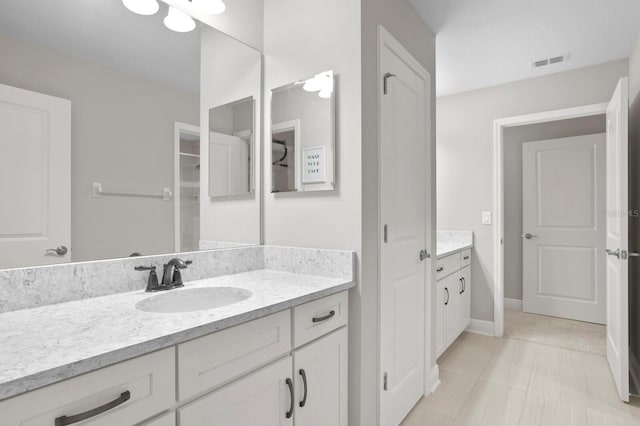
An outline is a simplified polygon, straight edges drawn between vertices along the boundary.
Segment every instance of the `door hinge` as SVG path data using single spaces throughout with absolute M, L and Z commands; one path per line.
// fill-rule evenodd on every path
M 388 241 L 388 226 L 386 223 L 383 228 L 383 239 L 384 243 L 387 243 Z
M 396 77 L 396 75 L 388 72 L 384 74 L 383 79 L 383 93 L 384 95 L 388 94 L 388 79 L 394 77 Z
M 386 391 L 387 391 L 388 385 L 388 374 L 385 372 L 384 371 L 383 378 L 383 390 Z

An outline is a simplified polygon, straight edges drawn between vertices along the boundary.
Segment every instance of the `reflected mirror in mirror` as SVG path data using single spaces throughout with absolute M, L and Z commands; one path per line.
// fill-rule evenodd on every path
M 0 197 L 5 200 L 0 211 L 0 269 L 7 268 L 197 250 L 204 240 L 218 240 L 208 223 L 225 219 L 208 210 L 201 214 L 203 181 L 209 175 L 199 153 L 208 151 L 200 144 L 200 120 L 202 107 L 200 85 L 205 83 L 209 97 L 221 92 L 209 58 L 224 45 L 215 62 L 225 59 L 226 71 L 234 73 L 245 84 L 252 75 L 236 73 L 236 68 L 247 67 L 247 57 L 260 67 L 260 53 L 206 25 L 195 22 L 191 31 L 178 33 L 169 29 L 164 21 L 170 7 L 162 1 L 156 14 L 144 16 L 133 13 L 119 0 L 45 2 L 38 0 L 11 0 L 4 3 L 0 21 L 0 145 L 4 161 L 0 173 Z M 227 221 L 225 240 L 240 245 L 259 243 L 259 210 L 252 206 L 237 225 L 238 235 Z M 236 62 L 236 51 L 243 55 L 243 64 Z M 228 79 L 224 86 L 234 87 L 235 80 Z M 251 84 L 260 88 L 259 74 Z
M 209 114 L 209 198 L 219 197 L 242 196 L 252 193 L 254 184 L 252 163 L 254 140 L 254 99 L 252 97 L 210 109 Z
M 334 185 L 335 117 L 335 92 L 334 75 L 332 71 L 327 71 L 305 80 L 300 81 L 272 90 L 271 99 L 271 173 L 273 193 L 332 190 Z

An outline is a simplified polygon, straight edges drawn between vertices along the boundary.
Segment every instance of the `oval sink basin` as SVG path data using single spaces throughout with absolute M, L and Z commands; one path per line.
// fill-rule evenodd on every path
M 145 299 L 137 303 L 135 307 L 139 310 L 147 312 L 160 313 L 171 313 L 192 312 L 213 309 L 231 305 L 245 300 L 252 296 L 251 292 L 245 289 L 230 287 L 214 287 L 210 288 L 203 288 L 176 290 L 169 290 L 168 292 Z

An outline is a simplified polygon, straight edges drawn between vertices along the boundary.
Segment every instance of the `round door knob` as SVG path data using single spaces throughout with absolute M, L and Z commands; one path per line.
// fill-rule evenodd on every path
M 529 240 L 530 239 L 537 237 L 537 235 L 534 235 L 530 233 L 525 233 L 527 234 L 523 234 L 522 237 Z

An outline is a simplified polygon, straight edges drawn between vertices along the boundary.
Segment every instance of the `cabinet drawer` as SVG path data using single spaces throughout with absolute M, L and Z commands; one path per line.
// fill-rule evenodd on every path
M 464 267 L 470 265 L 471 261 L 471 249 L 467 249 L 467 250 L 462 251 L 460 255 L 461 257 L 461 261 L 460 259 L 461 265 L 461 267 Z
M 200 393 L 220 386 L 287 353 L 291 350 L 291 311 L 287 310 L 224 330 L 178 345 L 178 396 L 180 401 L 187 399 Z
M 338 328 L 347 324 L 348 316 L 348 293 L 345 291 L 293 308 L 294 328 L 294 346 L 298 347 Z
M 94 410 L 102 412 L 87 419 L 81 424 L 94 426 L 131 425 L 148 418 L 169 408 L 175 404 L 175 352 L 173 347 L 92 372 L 0 402 L 1 423 L 6 426 L 51 426 L 55 424 L 55 419 L 65 416 L 69 417 Z M 109 402 L 115 404 L 124 401 L 111 408 Z
M 460 269 L 460 252 L 437 260 L 436 278 L 439 279 L 448 275 Z

